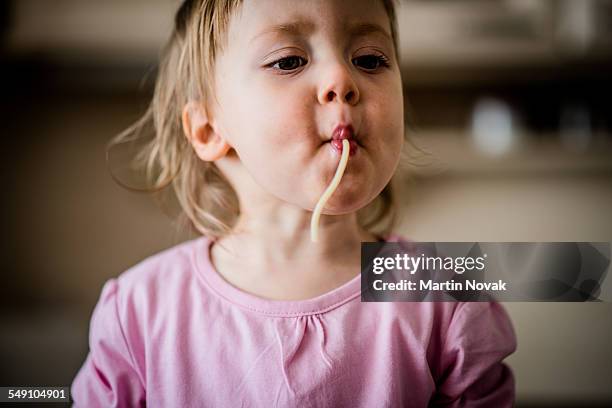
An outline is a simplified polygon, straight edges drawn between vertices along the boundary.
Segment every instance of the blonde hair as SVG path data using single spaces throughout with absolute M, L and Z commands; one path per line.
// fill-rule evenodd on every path
M 215 164 L 199 159 L 183 133 L 182 124 L 182 109 L 189 100 L 209 101 L 213 94 L 213 85 L 206 79 L 213 78 L 215 58 L 225 48 L 226 34 L 232 12 L 242 4 L 242 0 L 185 0 L 176 13 L 173 32 L 162 53 L 152 101 L 145 113 L 138 121 L 111 140 L 107 147 L 107 164 L 112 146 L 136 140 L 146 130 L 153 135 L 152 139 L 141 148 L 133 159 L 132 165 L 138 170 L 143 171 L 147 182 L 146 192 L 160 193 L 171 185 L 180 206 L 179 223 L 211 238 L 219 238 L 231 233 L 240 213 L 240 205 L 236 192 Z M 392 231 L 397 221 L 396 177 L 394 176 L 378 196 L 369 204 L 357 212 L 358 223 L 364 230 L 385 236 Z M 382 0 L 389 17 L 396 56 L 399 60 L 397 41 L 397 27 L 394 0 Z M 111 168 L 111 174 L 119 184 L 133 190 L 114 176 Z

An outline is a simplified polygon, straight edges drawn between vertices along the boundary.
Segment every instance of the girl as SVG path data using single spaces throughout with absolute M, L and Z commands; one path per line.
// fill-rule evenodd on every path
M 246 407 L 510 407 L 514 402 L 513 374 L 501 361 L 516 349 L 515 335 L 507 314 L 498 303 L 360 303 L 360 242 L 403 240 L 392 233 L 395 203 L 392 178 L 398 166 L 404 139 L 402 83 L 398 61 L 395 12 L 392 0 L 186 0 L 177 13 L 174 31 L 163 58 L 153 101 L 145 117 L 121 137 L 134 133 L 152 122 L 156 135 L 141 155 L 157 189 L 172 184 L 185 215 L 202 236 L 152 256 L 105 284 L 90 323 L 90 353 L 71 386 L 75 406 Z M 313 208 L 335 173 L 343 147 L 331 139 L 350 139 L 351 153 L 340 184 L 325 206 L 316 243 L 311 242 L 309 226 Z

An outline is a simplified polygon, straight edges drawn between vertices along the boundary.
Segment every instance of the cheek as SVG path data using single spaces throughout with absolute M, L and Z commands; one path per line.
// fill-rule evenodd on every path
M 237 116 L 231 129 L 232 134 L 232 143 L 238 153 L 243 165 L 257 183 L 266 190 L 280 195 L 295 191 L 312 165 L 311 160 L 320 142 L 319 138 L 310 118 L 303 105 L 298 103 L 286 104 L 277 102 L 273 104 L 243 104 L 240 108 L 241 116 Z
M 404 105 L 401 79 L 395 78 L 391 82 L 390 80 L 389 86 L 379 89 L 380 94 L 378 98 L 379 101 L 378 108 L 382 110 L 382 115 L 389 128 L 397 129 L 401 127 L 403 132 Z M 380 91 L 384 89 L 384 93 Z
M 242 164 L 258 186 L 270 194 L 284 201 L 303 206 L 308 205 L 311 199 L 304 200 L 310 191 L 319 191 L 313 187 L 320 183 L 312 183 L 321 177 L 312 163 L 312 154 L 302 146 L 285 143 L 282 147 L 276 147 L 272 145 L 245 145 L 244 153 L 241 157 Z
M 368 146 L 371 150 L 372 154 L 376 155 L 378 160 L 386 161 L 390 160 L 393 155 L 398 152 L 403 143 L 404 131 L 404 118 L 403 99 L 401 88 L 381 88 L 374 91 L 373 99 L 376 103 L 369 104 L 366 110 L 366 117 L 370 118 L 370 123 L 367 129 L 368 135 Z
M 242 132 L 252 138 L 256 138 L 258 142 L 266 146 L 273 151 L 281 151 L 292 148 L 293 144 L 299 143 L 303 144 L 312 141 L 312 136 L 316 134 L 316 127 L 312 117 L 311 106 L 304 103 L 306 95 L 294 86 L 281 88 L 277 84 L 273 85 L 264 83 L 259 86 L 255 85 L 248 90 L 246 96 L 243 92 L 236 100 L 239 106 L 232 108 L 232 118 L 228 119 L 241 123 L 236 125 L 242 127 Z

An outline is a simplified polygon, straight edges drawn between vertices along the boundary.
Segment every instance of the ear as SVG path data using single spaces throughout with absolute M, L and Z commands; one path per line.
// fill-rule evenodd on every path
M 200 103 L 194 101 L 190 101 L 184 106 L 182 114 L 182 124 L 184 133 L 200 159 L 207 161 L 214 161 L 226 155 L 231 147 L 219 133 L 212 127 L 204 106 Z

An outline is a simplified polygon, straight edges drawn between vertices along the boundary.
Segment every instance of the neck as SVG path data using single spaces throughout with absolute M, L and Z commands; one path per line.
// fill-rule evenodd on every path
M 354 259 L 355 255 L 360 253 L 360 242 L 376 242 L 376 237 L 360 228 L 357 223 L 356 213 L 336 216 L 322 215 L 320 219 L 318 242 L 312 242 L 310 236 L 310 227 L 311 211 L 278 208 L 266 217 L 249 217 L 247 213 L 241 216 L 232 234 L 216 242 L 230 254 L 253 263 L 267 264 L 276 263 L 284 264 L 288 263 L 313 262 L 327 264 L 343 263 L 349 259 Z
M 356 221 L 356 214 L 321 217 L 318 242 L 314 243 L 310 240 L 310 212 L 288 207 L 283 207 L 268 213 L 269 217 L 249 217 L 245 213 L 234 228 L 235 232 L 213 243 L 211 250 L 211 261 L 219 273 L 229 282 L 240 289 L 265 298 L 283 300 L 294 300 L 311 298 L 336 288 L 359 274 L 361 261 L 361 241 L 376 241 L 376 237 L 360 229 Z

